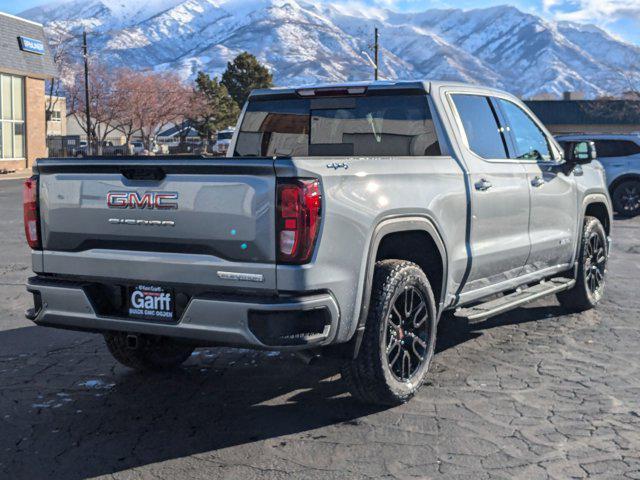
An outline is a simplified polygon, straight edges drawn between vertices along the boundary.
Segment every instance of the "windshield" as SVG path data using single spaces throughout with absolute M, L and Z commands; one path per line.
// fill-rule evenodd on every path
M 291 98 L 249 101 L 237 139 L 235 151 L 236 156 L 425 156 L 440 155 L 440 150 L 426 94 L 412 95 L 384 95 L 356 97 Z

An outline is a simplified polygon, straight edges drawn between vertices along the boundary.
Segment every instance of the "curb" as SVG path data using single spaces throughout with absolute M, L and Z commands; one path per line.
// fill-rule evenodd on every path
M 0 182 L 2 181 L 15 180 L 20 180 L 28 178 L 32 175 L 32 173 L 31 169 L 24 169 L 26 170 L 21 170 L 16 172 L 5 174 L 0 174 Z

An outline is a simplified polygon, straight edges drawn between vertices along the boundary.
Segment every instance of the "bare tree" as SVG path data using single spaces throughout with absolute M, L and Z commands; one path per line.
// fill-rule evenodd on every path
M 132 76 L 130 88 L 127 92 L 131 118 L 133 119 L 133 125 L 139 130 L 146 148 L 150 149 L 157 138 L 158 133 L 171 124 L 176 124 L 187 118 L 193 90 L 184 84 L 177 75 L 171 73 L 139 72 Z
M 113 87 L 116 93 L 113 105 L 116 114 L 118 129 L 125 135 L 125 143 L 129 144 L 133 136 L 140 131 L 140 126 L 138 123 L 133 106 L 137 101 L 136 94 L 138 96 L 140 73 L 128 68 L 121 68 L 116 73 L 116 78 Z
M 101 155 L 103 143 L 109 135 L 116 131 L 124 135 L 127 145 L 135 134 L 140 134 L 146 148 L 150 150 L 157 139 L 158 133 L 171 124 L 178 124 L 189 118 L 189 114 L 194 104 L 192 99 L 195 94 L 192 88 L 184 84 L 177 75 L 170 73 L 161 73 L 150 71 L 137 71 L 127 68 L 113 69 L 92 61 L 89 77 L 89 98 L 91 109 L 91 126 L 87 128 L 85 116 L 85 100 L 84 81 L 80 69 L 76 69 L 73 80 L 66 90 L 69 110 L 92 143 L 97 146 L 96 152 Z
M 64 92 L 64 83 L 69 80 L 69 76 L 73 75 L 72 59 L 72 55 L 71 51 L 74 46 L 74 37 L 66 32 L 62 31 L 48 32 L 48 43 L 51 51 L 54 64 L 57 70 L 58 75 L 52 79 L 46 81 L 46 92 L 48 97 L 45 107 L 46 120 L 45 125 L 45 136 L 48 135 L 48 122 L 52 117 L 53 112 L 56 110 L 61 97 Z M 60 114 L 66 116 L 66 110 Z
M 583 101 L 579 103 L 579 108 L 584 115 L 592 117 L 597 117 L 598 121 L 606 123 L 639 123 L 640 115 L 640 65 L 632 65 L 626 70 L 617 70 L 616 73 L 622 77 L 625 85 L 624 90 L 618 95 L 610 95 L 602 96 L 590 101 Z
M 626 71 L 618 71 L 624 79 L 627 85 L 627 88 L 625 92 L 623 92 L 623 96 L 629 98 L 636 100 L 640 99 L 640 64 L 636 64 L 630 66 Z
M 72 83 L 68 89 L 68 109 L 86 134 L 89 142 L 96 146 L 97 153 L 101 154 L 104 142 L 108 136 L 119 128 L 119 113 L 118 93 L 113 87 L 117 78 L 117 71 L 100 64 L 94 63 L 91 67 L 89 75 L 89 99 L 91 110 L 91 125 L 87 128 L 85 114 L 85 86 L 82 72 L 77 68 Z

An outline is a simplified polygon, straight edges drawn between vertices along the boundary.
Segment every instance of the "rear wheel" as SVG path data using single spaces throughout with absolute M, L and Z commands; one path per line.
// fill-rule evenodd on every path
M 361 347 L 357 357 L 345 363 L 342 370 L 342 376 L 354 396 L 363 402 L 384 405 L 395 405 L 408 401 L 420 388 L 427 373 L 434 351 L 436 332 L 436 306 L 432 290 L 425 274 L 415 263 L 399 260 L 383 260 L 376 264 L 372 289 L 371 303 Z
M 598 219 L 587 216 L 585 220 L 581 242 L 577 276 L 575 285 L 571 290 L 559 293 L 557 297 L 560 303 L 564 307 L 578 312 L 590 309 L 596 306 L 603 297 L 605 284 L 606 266 L 608 257 L 606 232 Z
M 123 365 L 136 370 L 160 370 L 174 368 L 180 365 L 188 359 L 194 351 L 194 347 L 166 337 L 147 335 L 132 335 L 125 332 L 109 332 L 104 334 L 107 347 L 114 358 Z
M 612 199 L 614 208 L 617 213 L 624 216 L 635 216 L 640 214 L 640 179 L 632 179 L 630 180 L 625 180 L 615 187 L 612 193 Z

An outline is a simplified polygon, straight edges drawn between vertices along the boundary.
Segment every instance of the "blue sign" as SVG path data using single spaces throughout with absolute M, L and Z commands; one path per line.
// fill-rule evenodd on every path
M 20 48 L 23 51 L 40 55 L 45 55 L 45 49 L 43 41 L 22 36 L 18 37 Z

